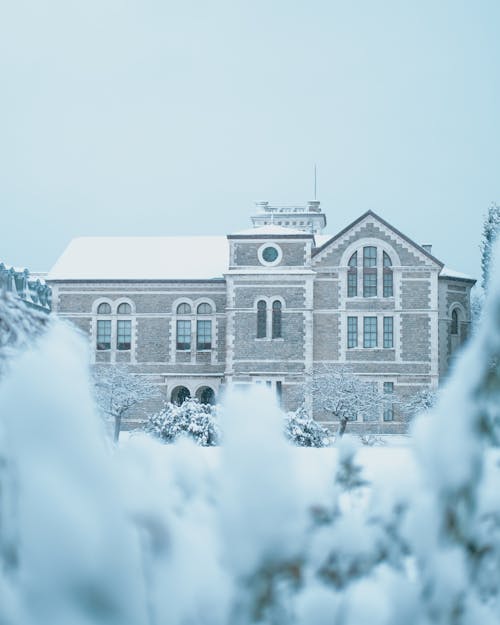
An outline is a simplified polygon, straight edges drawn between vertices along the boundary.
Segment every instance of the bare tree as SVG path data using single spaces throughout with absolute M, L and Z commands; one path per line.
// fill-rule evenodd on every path
M 97 403 L 103 412 L 114 420 L 114 441 L 118 442 L 122 420 L 131 409 L 138 407 L 147 400 L 161 395 L 156 385 L 146 381 L 142 376 L 137 376 L 130 372 L 126 366 L 114 365 L 97 367 L 94 371 L 94 380 Z
M 433 408 L 436 403 L 438 396 L 438 389 L 432 388 L 426 388 L 411 396 L 407 401 L 402 404 L 402 411 L 410 420 L 419 414 L 426 412 Z
M 354 373 L 352 367 L 342 364 L 324 364 L 317 367 L 304 386 L 304 395 L 311 398 L 314 413 L 320 412 L 328 413 L 339 422 L 338 434 L 340 438 L 344 434 L 349 420 L 360 417 L 367 421 L 374 421 L 378 420 L 381 409 L 387 405 L 390 400 L 393 404 L 394 397 L 389 398 L 380 392 L 376 383 L 367 381 Z

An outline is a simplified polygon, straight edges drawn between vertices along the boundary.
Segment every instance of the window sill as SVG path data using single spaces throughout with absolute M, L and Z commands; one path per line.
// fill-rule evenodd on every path
M 386 301 L 395 300 L 395 296 L 383 296 L 376 295 L 372 296 L 346 296 L 346 300 L 351 301 L 358 301 L 373 300 L 378 299 L 384 301 Z
M 283 342 L 285 338 L 281 337 L 272 338 L 264 337 L 258 337 L 260 338 L 255 338 L 256 341 L 263 342 L 273 342 L 271 341 L 279 342 Z
M 382 351 L 384 352 L 395 351 L 394 347 L 389 348 L 379 347 L 357 347 L 349 348 L 348 346 L 347 351 L 351 352 L 355 352 L 357 351 L 361 352 L 370 351 Z

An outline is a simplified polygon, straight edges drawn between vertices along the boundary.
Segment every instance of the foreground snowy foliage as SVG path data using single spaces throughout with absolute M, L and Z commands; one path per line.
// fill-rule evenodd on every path
M 214 446 L 220 442 L 220 431 L 217 414 L 217 407 L 200 403 L 197 399 L 189 398 L 180 405 L 167 402 L 161 411 L 148 417 L 144 430 L 164 442 L 172 443 L 184 436 L 189 437 L 201 446 Z
M 133 437 L 116 449 L 107 441 L 89 387 L 86 350 L 71 330 L 55 323 L 39 341 L 37 348 L 16 359 L 0 385 L 0 621 L 4 625 L 419 625 L 492 625 L 500 622 L 500 512 L 498 455 L 493 448 L 500 436 L 500 282 L 497 278 L 478 334 L 455 367 L 456 371 L 434 408 L 415 421 L 413 462 L 400 463 L 393 455 L 394 466 L 377 477 L 378 461 L 366 472 L 368 454 L 385 454 L 385 449 L 358 450 L 353 440 L 346 436 L 337 449 L 299 449 L 288 444 L 282 432 L 282 416 L 263 388 L 246 395 L 229 394 L 221 410 L 224 444 L 218 449 L 202 449 L 186 439 L 167 447 L 146 436 Z M 320 488 L 310 466 L 323 457 L 327 487 Z

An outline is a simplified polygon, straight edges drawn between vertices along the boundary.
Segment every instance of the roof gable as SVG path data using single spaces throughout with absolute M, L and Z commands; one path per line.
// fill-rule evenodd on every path
M 409 247 L 413 253 L 426 261 L 431 261 L 441 269 L 444 264 L 420 245 L 411 239 L 378 215 L 373 210 L 368 210 L 354 221 L 324 243 L 320 246 L 314 249 L 312 253 L 313 261 L 319 262 L 334 246 L 345 239 L 351 233 L 361 226 L 371 221 L 380 226 L 387 231 L 401 244 L 408 248 Z

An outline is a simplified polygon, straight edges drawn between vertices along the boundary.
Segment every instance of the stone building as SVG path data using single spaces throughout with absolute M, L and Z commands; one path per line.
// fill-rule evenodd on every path
M 80 238 L 73 240 L 47 276 L 53 292 L 53 309 L 58 315 L 69 319 L 90 337 L 94 365 L 128 364 L 131 370 L 159 384 L 167 399 L 178 402 L 190 394 L 206 402 L 216 400 L 225 384 L 266 384 L 273 389 L 286 410 L 295 409 L 302 401 L 304 380 L 323 364 L 349 363 L 357 374 L 374 383 L 390 398 L 404 398 L 425 388 L 436 387 L 448 370 L 454 354 L 470 331 L 470 290 L 475 280 L 447 269 L 432 253 L 431 246 L 418 244 L 370 210 L 333 236 L 321 233 L 327 221 L 318 201 L 302 206 L 277 206 L 259 202 L 250 229 L 220 237 L 160 237 Z M 397 406 L 376 415 L 384 432 L 403 431 L 404 419 Z M 315 414 L 316 419 L 327 422 L 329 415 Z M 363 423 L 352 424 L 351 429 L 363 429 Z

